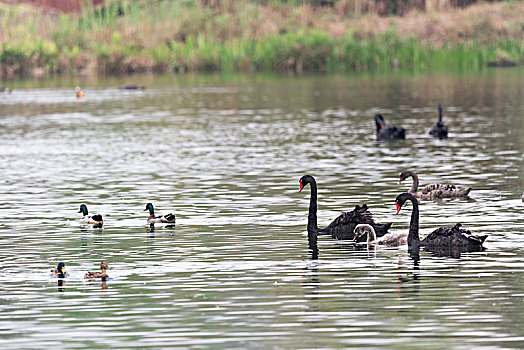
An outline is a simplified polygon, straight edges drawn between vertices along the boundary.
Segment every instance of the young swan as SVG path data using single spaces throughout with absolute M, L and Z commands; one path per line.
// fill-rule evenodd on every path
M 401 233 L 395 232 L 389 233 L 377 239 L 374 228 L 367 224 L 360 224 L 355 227 L 354 231 L 355 235 L 354 239 L 356 242 L 358 238 L 366 234 L 367 234 L 367 245 L 376 245 L 397 246 L 407 244 L 407 233 Z

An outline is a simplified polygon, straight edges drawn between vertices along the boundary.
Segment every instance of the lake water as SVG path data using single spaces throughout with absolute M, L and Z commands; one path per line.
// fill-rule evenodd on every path
M 524 69 L 489 70 L 479 74 L 457 74 L 326 76 L 191 76 L 59 79 L 3 82 L 16 90 L 0 96 L 0 348 L 140 348 L 149 347 L 297 349 L 356 347 L 366 348 L 487 349 L 524 347 L 524 225 L 522 195 L 524 188 Z M 396 216 L 395 197 L 409 188 L 411 181 L 398 185 L 399 172 L 410 169 L 418 171 L 422 184 L 438 182 L 473 188 L 470 200 L 420 203 L 422 236 L 437 227 L 460 222 L 475 234 L 489 234 L 484 251 L 452 257 L 421 251 L 419 259 L 408 255 L 407 246 L 397 248 L 357 249 L 348 243 L 320 236 L 318 260 L 309 252 L 306 229 L 310 187 L 298 193 L 300 176 L 314 174 L 319 186 L 319 226 L 325 226 L 341 212 L 367 202 L 378 222 L 394 222 L 392 230 L 407 231 L 412 206 L 408 205 Z M 407 140 L 391 144 L 375 144 L 373 115 L 380 111 L 388 122 L 407 128 Z M 177 213 L 176 229 L 147 227 L 144 207 L 152 201 L 158 213 Z M 438 102 L 444 106 L 444 121 L 451 130 L 447 141 L 432 140 L 427 133 L 436 119 Z M 105 217 L 104 229 L 83 228 L 78 224 L 80 203 Z M 102 259 L 109 261 L 109 282 L 83 280 L 85 271 L 97 270 Z M 63 286 L 47 274 L 62 260 L 70 274 Z M 147 85 L 145 91 L 123 91 L 115 88 L 126 81 Z M 76 100 L 73 89 L 80 83 L 87 97 Z

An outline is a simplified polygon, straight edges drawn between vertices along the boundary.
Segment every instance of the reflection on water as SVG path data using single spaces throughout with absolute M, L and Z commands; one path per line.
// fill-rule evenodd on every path
M 0 211 L 0 344 L 2 348 L 55 347 L 215 347 L 270 348 L 393 347 L 518 348 L 524 343 L 523 314 L 524 221 L 522 217 L 523 165 L 523 70 L 492 70 L 478 76 L 460 75 L 324 77 L 206 76 L 138 77 L 136 82 L 148 86 L 144 91 L 118 91 L 124 80 L 109 80 L 15 82 L 13 94 L 0 96 Z M 408 252 L 407 247 L 364 249 L 322 235 L 315 244 L 309 244 L 306 228 L 309 197 L 298 193 L 298 179 L 305 174 L 315 175 L 319 189 L 319 226 L 323 227 L 341 213 L 366 202 L 379 222 L 394 222 L 392 230 L 408 230 L 410 212 L 395 215 L 394 197 L 409 189 L 409 184 L 397 185 L 400 171 L 416 169 L 422 185 L 439 181 L 472 188 L 471 199 L 420 203 L 420 235 L 460 222 L 475 234 L 489 234 L 483 252 Z M 407 139 L 393 144 L 375 144 L 373 114 L 381 112 L 390 123 L 407 129 Z M 177 228 L 148 227 L 143 207 L 148 202 L 177 214 Z M 79 227 L 77 210 L 81 202 L 104 217 L 104 228 Z M 436 120 L 438 102 L 442 103 L 450 139 L 434 141 L 427 133 Z M 104 259 L 111 265 L 111 281 L 84 281 L 83 274 Z M 65 261 L 70 277 L 56 281 L 47 272 L 60 261 Z M 77 101 L 72 88 L 81 84 L 87 97 Z

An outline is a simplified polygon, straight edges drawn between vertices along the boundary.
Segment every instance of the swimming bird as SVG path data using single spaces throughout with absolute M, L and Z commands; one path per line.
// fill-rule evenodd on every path
M 88 210 L 86 205 L 82 204 L 78 213 L 83 213 L 83 217 L 79 220 L 80 224 L 91 224 L 96 228 L 102 227 L 103 223 L 103 219 L 101 214 L 96 214 L 92 216 L 88 215 Z
M 147 223 L 151 224 L 160 223 L 175 224 L 176 220 L 176 219 L 175 215 L 171 213 L 163 215 L 155 216 L 154 212 L 154 208 L 152 203 L 147 203 L 145 208 L 144 211 L 150 210 L 149 211 L 150 214 L 147 220 Z
M 299 180 L 300 186 L 299 193 L 308 183 L 311 188 L 311 194 L 308 218 L 308 234 L 330 235 L 334 238 L 343 240 L 354 239 L 354 229 L 359 224 L 369 224 L 375 229 L 377 236 L 382 236 L 386 234 L 392 223 L 381 224 L 375 223 L 371 212 L 369 212 L 366 203 L 362 207 L 357 205 L 353 211 L 343 213 L 339 216 L 330 224 L 326 227 L 322 229 L 318 228 L 317 223 L 317 186 L 316 181 L 312 175 L 305 175 Z
M 145 90 L 145 87 L 140 85 L 134 84 L 124 84 L 119 87 L 119 89 L 124 90 Z
M 438 120 L 432 127 L 429 133 L 431 135 L 436 138 L 443 139 L 443 138 L 447 138 L 448 134 L 448 129 L 446 125 L 442 122 L 442 107 L 440 103 L 438 105 L 438 114 L 439 112 Z
M 105 279 L 109 277 L 107 273 L 106 272 L 109 268 L 107 263 L 106 261 L 102 261 L 100 265 L 101 272 L 89 271 L 84 275 L 84 279 L 91 279 L 100 278 Z
M 60 278 L 64 278 L 69 275 L 68 274 L 65 269 L 65 265 L 63 262 L 59 262 L 57 266 L 57 267 L 52 269 L 50 274 L 51 276 Z
M 448 248 L 457 247 L 466 248 L 470 251 L 483 249 L 482 245 L 488 236 L 484 235 L 480 236 L 471 234 L 470 230 L 461 229 L 462 224 L 458 223 L 451 227 L 442 227 L 438 228 L 421 240 L 419 236 L 419 207 L 417 199 L 411 193 L 403 193 L 398 195 L 395 202 L 398 213 L 407 200 L 412 202 L 413 207 L 407 241 L 409 246 L 421 247 L 420 246 L 439 248 Z
M 385 235 L 377 239 L 375 231 L 371 225 L 367 224 L 360 224 L 355 227 L 355 236 L 354 240 L 357 242 L 359 238 L 367 235 L 367 245 L 376 245 L 397 246 L 402 245 L 407 243 L 407 238 L 408 234 L 404 232 L 392 232 Z
M 400 127 L 386 125 L 385 121 L 382 115 L 376 113 L 374 117 L 376 126 L 376 141 L 391 141 L 396 140 L 405 139 L 405 129 Z
M 85 93 L 83 91 L 78 85 L 75 89 L 76 96 L 77 98 L 81 98 L 85 97 Z
M 418 176 L 415 172 L 411 171 L 405 171 L 400 174 L 399 182 L 397 183 L 401 184 L 403 180 L 407 179 L 409 177 L 413 177 L 413 182 L 412 186 L 408 192 L 419 198 L 423 200 L 430 200 L 448 198 L 467 198 L 471 188 L 458 188 L 453 185 L 445 185 L 436 183 L 427 185 L 423 187 L 421 191 L 416 191 L 418 190 L 419 180 Z

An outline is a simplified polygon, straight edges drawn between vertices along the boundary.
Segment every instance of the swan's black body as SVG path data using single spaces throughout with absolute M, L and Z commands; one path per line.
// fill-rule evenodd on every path
M 440 102 L 438 105 L 439 118 L 437 122 L 433 125 L 429 133 L 432 136 L 440 139 L 447 138 L 448 134 L 448 129 L 446 125 L 442 122 L 442 108 Z
M 317 225 L 317 187 L 315 179 L 310 175 L 305 175 L 300 180 L 300 191 L 309 183 L 311 187 L 311 194 L 308 219 L 308 233 L 310 240 L 317 235 L 330 235 L 334 238 L 344 240 L 351 240 L 355 238 L 354 230 L 357 224 L 368 224 L 373 227 L 378 238 L 386 233 L 393 223 L 382 224 L 378 224 L 374 222 L 371 211 L 370 213 L 366 204 L 361 207 L 357 205 L 353 211 L 343 213 L 338 217 L 329 225 L 325 228 L 319 229 Z M 366 238 L 362 237 L 362 242 Z
M 407 200 L 411 201 L 413 205 L 413 209 L 411 217 L 410 226 L 408 236 L 408 246 L 412 246 L 417 247 L 421 246 L 438 248 L 451 247 L 460 247 L 470 251 L 481 250 L 483 249 L 482 244 L 488 236 L 486 235 L 480 236 L 474 235 L 473 236 L 469 230 L 461 229 L 460 230 L 461 224 L 459 223 L 452 227 L 440 227 L 432 232 L 422 240 L 420 240 L 419 233 L 419 211 L 417 199 L 410 193 L 403 193 L 396 197 L 397 214 Z
M 392 126 L 387 126 L 384 119 L 382 115 L 377 114 L 374 116 L 376 127 L 376 137 L 377 141 L 391 141 L 396 140 L 405 139 L 405 129 L 400 127 Z

